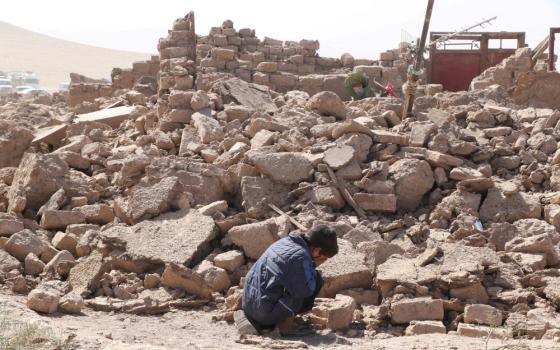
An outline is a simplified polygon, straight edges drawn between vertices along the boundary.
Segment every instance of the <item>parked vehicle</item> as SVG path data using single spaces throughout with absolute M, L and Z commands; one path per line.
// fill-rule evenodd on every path
M 59 91 L 68 91 L 69 89 L 70 83 L 68 82 L 63 82 L 65 83 L 60 83 L 59 86 Z
M 14 92 L 14 89 L 12 85 L 10 84 L 11 85 L 0 84 L 0 96 L 4 96 Z

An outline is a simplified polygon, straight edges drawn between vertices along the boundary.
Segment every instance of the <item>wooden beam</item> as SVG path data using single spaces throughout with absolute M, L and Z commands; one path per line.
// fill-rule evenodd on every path
M 555 42 L 555 34 L 557 33 L 556 28 L 550 28 L 549 40 L 548 45 L 549 56 L 548 61 L 548 70 L 550 71 L 554 71 L 555 69 L 554 60 L 555 52 L 555 46 L 554 48 Z
M 331 168 L 331 167 L 326 164 L 329 175 L 336 186 L 339 190 L 346 201 L 356 212 L 360 218 L 364 219 L 368 219 L 364 211 L 357 204 L 352 197 L 352 196 L 346 187 L 344 181 L 339 179 Z
M 287 216 L 291 223 L 293 224 L 301 230 L 303 231 L 307 231 L 309 229 L 294 219 L 289 215 L 273 204 L 269 204 L 269 207 L 279 214 Z

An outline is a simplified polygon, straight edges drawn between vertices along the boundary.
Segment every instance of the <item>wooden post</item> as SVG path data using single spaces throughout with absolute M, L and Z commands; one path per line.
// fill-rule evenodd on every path
M 411 86 L 415 86 L 419 78 L 415 73 L 420 69 L 423 59 L 423 54 L 424 50 L 432 12 L 434 0 L 428 0 L 428 3 L 425 18 L 422 34 L 417 50 L 413 67 L 413 72 L 409 72 L 408 77 L 407 83 L 408 87 L 406 93 L 402 116 L 402 120 L 406 119 L 410 114 L 411 114 L 414 100 L 415 89 Z
M 555 70 L 554 59 L 555 54 L 554 51 L 555 35 L 556 33 L 555 28 L 550 28 L 549 41 L 548 48 L 549 54 L 548 65 L 548 69 L 549 71 L 553 71 Z

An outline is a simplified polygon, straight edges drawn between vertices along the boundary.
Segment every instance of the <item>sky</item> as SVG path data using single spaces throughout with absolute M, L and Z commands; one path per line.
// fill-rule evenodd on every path
M 258 37 L 262 39 L 266 36 L 282 40 L 317 39 L 321 44 L 320 55 L 326 57 L 338 57 L 347 51 L 357 58 L 376 58 L 381 51 L 397 47 L 405 31 L 417 38 L 421 33 L 427 0 L 356 0 L 352 1 L 328 0 L 239 1 L 225 0 L 161 0 L 157 1 L 135 0 L 103 0 L 87 1 L 65 0 L 27 0 L 23 1 L 5 1 L 0 12 L 0 20 L 31 30 L 68 40 L 110 48 L 143 52 L 156 52 L 157 38 L 165 36 L 175 19 L 183 16 L 191 10 L 195 12 L 197 34 L 207 35 L 212 26 L 220 26 L 225 19 L 231 19 L 236 29 L 254 28 Z M 459 30 L 487 18 L 498 16 L 492 25 L 478 30 L 497 31 L 525 31 L 527 43 L 533 47 L 547 35 L 549 27 L 560 27 L 560 0 L 435 0 L 430 31 L 450 31 Z

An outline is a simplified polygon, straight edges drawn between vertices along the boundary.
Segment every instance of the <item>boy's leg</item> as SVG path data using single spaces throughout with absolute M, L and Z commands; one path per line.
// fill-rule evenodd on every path
M 317 271 L 316 283 L 316 287 L 314 293 L 310 296 L 304 299 L 302 307 L 299 311 L 298 314 L 304 313 L 311 310 L 313 308 L 314 302 L 316 298 L 323 286 L 324 282 L 321 275 L 319 271 Z
M 235 325 L 240 335 L 257 335 L 260 333 L 257 329 L 247 317 L 242 309 L 241 309 L 234 312 L 234 319 Z

